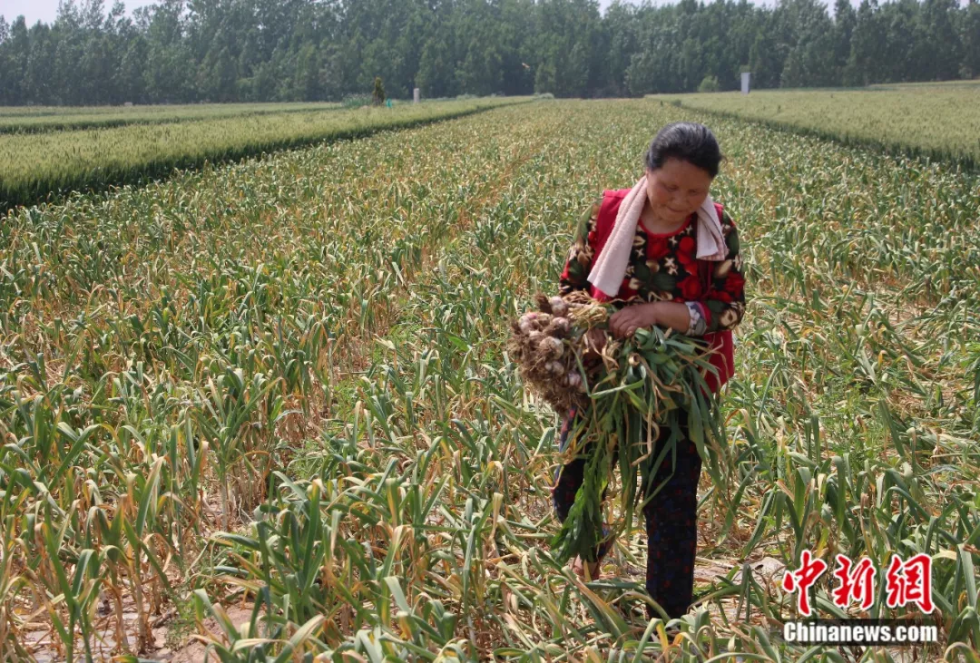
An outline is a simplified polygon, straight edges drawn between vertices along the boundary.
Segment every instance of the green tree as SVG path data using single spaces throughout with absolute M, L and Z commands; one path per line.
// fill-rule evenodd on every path
M 929 69 L 922 74 L 925 80 L 948 80 L 958 77 L 962 56 L 962 45 L 959 34 L 954 26 L 957 9 L 956 0 L 924 0 L 921 14 L 925 31 L 923 43 L 927 45 Z
M 886 34 L 884 52 L 879 54 L 880 63 L 877 68 L 879 73 L 873 82 L 899 82 L 917 79 L 927 67 L 919 59 L 927 55 L 922 50 L 924 44 L 917 44 L 915 40 L 923 38 L 919 15 L 919 6 L 916 0 L 901 0 L 884 6 L 880 9 L 880 19 Z
M 833 42 L 835 77 L 839 82 L 843 80 L 843 75 L 850 55 L 852 35 L 856 21 L 856 13 L 850 0 L 836 0 L 834 12 Z
M 456 95 L 455 67 L 453 65 L 451 45 L 446 40 L 433 37 L 428 40 L 423 49 L 416 81 L 422 92 L 427 98 L 442 98 Z
M 4 43 L 9 37 L 9 25 L 4 17 L 0 15 L 0 105 L 9 105 L 10 102 L 7 97 L 16 77 L 15 73 L 8 62 L 9 57 L 8 50 L 4 47 Z
M 375 76 L 388 82 L 387 96 L 408 98 L 417 85 L 429 98 L 473 94 L 550 92 L 564 98 L 693 91 L 706 79 L 718 81 L 719 90 L 737 89 L 742 66 L 749 65 L 755 87 L 857 85 L 888 81 L 931 80 L 980 75 L 980 20 L 975 0 L 963 9 L 953 0 L 866 0 L 855 11 L 850 0 L 835 0 L 832 18 L 823 0 L 781 0 L 773 6 L 741 0 L 682 0 L 670 5 L 614 0 L 603 15 L 596 0 L 160 0 L 127 16 L 120 1 L 107 10 L 107 0 L 63 0 L 54 23 L 29 26 L 21 19 L 0 19 L 0 101 L 9 104 L 99 104 L 137 102 L 336 100 L 372 89 Z
M 885 33 L 877 14 L 878 6 L 876 0 L 862 0 L 857 13 L 852 39 L 852 46 L 847 68 L 846 85 L 867 85 L 882 79 L 881 54 L 886 50 L 886 42 Z
M 199 68 L 198 91 L 202 99 L 214 102 L 226 102 L 235 101 L 238 95 L 238 74 L 237 63 L 227 47 L 223 47 L 218 50 L 214 49 L 209 50 Z
M 963 63 L 964 74 L 968 77 L 980 77 L 980 3 L 972 0 L 967 9 L 963 23 L 962 36 L 964 54 Z
M 189 43 L 185 38 L 182 16 L 183 0 L 164 0 L 159 4 L 153 6 L 147 30 L 147 59 L 144 71 L 147 95 L 150 101 L 157 103 L 170 103 L 187 102 L 196 100 L 195 83 L 192 72 L 197 71 Z
M 717 92 L 720 90 L 720 86 L 717 77 L 712 75 L 707 75 L 698 86 L 698 92 L 703 93 Z
M 750 51 L 750 68 L 752 73 L 754 87 L 763 88 L 769 88 L 778 87 L 784 65 L 777 56 L 775 40 L 772 35 L 763 32 L 757 35 Z

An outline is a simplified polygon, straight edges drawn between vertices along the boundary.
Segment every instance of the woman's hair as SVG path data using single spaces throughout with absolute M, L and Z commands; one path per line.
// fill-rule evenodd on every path
M 688 162 L 704 170 L 713 178 L 718 174 L 720 161 L 724 158 L 717 141 L 710 129 L 702 124 L 686 122 L 678 122 L 663 127 L 650 144 L 645 159 L 646 166 L 651 170 L 658 170 L 670 157 Z

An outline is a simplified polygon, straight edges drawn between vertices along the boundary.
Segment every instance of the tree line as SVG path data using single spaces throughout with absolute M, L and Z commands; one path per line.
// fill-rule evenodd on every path
M 0 105 L 81 105 L 212 102 L 333 101 L 370 92 L 380 76 L 389 96 L 409 99 L 415 86 L 428 98 L 474 95 L 550 93 L 560 97 L 606 97 L 738 88 L 741 71 L 752 71 L 754 87 L 860 86 L 875 83 L 945 80 L 980 76 L 980 5 L 974 0 L 964 7 L 955 0 L 898 0 L 879 5 L 876 0 L 863 0 L 856 9 L 848 0 L 837 0 L 832 10 L 818 0 L 781 0 L 773 7 L 723 0 L 706 3 L 690 0 L 659 6 L 614 3 L 602 14 L 596 0 L 164 0 L 128 14 L 120 1 L 107 9 L 103 0 L 65 0 L 51 24 L 0 17 Z

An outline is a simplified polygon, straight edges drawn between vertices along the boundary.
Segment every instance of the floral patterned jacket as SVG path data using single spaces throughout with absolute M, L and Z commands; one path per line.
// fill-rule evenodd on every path
M 705 274 L 699 274 L 696 253 L 696 214 L 692 214 L 679 229 L 670 233 L 651 233 L 639 222 L 623 284 L 613 304 L 620 307 L 635 302 L 673 301 L 686 304 L 692 317 L 688 335 L 694 336 L 734 328 L 741 322 L 745 307 L 744 278 L 737 230 L 730 216 L 722 207 L 721 223 L 728 250 L 725 260 L 716 262 L 702 261 Z M 564 295 L 576 290 L 596 291 L 587 280 L 594 258 L 610 234 L 612 222 L 608 219 L 599 227 L 601 197 L 580 218 L 575 237 L 559 282 L 559 294 Z M 625 189 L 614 193 L 624 196 L 629 190 Z

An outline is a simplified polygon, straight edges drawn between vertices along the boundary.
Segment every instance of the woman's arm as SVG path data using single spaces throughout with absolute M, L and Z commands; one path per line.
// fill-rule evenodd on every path
M 737 230 L 726 211 L 722 218 L 722 226 L 728 251 L 724 260 L 713 264 L 708 290 L 698 299 L 682 302 L 657 302 L 631 305 L 614 314 L 610 320 L 610 330 L 617 338 L 629 335 L 631 329 L 656 325 L 692 336 L 701 336 L 708 332 L 715 332 L 736 327 L 741 321 L 745 307 L 744 282 Z
M 653 314 L 658 324 L 671 327 L 690 336 L 702 336 L 706 333 L 733 329 L 741 322 L 745 308 L 744 279 L 738 232 L 727 211 L 723 211 L 721 220 L 722 228 L 728 250 L 724 260 L 712 263 L 708 289 L 698 299 L 682 302 L 660 302 L 653 304 L 656 308 Z
M 563 296 L 578 290 L 589 291 L 590 285 L 587 279 L 592 268 L 596 243 L 596 224 L 601 200 L 592 203 L 580 216 L 577 224 L 573 242 L 568 253 L 564 269 L 559 279 L 559 295 Z
M 740 253 L 740 246 L 738 233 L 733 221 L 725 211 L 722 216 L 722 226 L 728 250 L 725 260 L 714 264 L 712 268 L 708 291 L 697 302 L 705 319 L 703 326 L 701 333 L 735 329 L 741 322 L 745 308 L 743 263 Z
M 687 333 L 690 326 L 691 318 L 689 310 L 684 303 L 672 302 L 655 302 L 651 303 L 634 303 L 623 308 L 610 316 L 609 329 L 614 336 L 621 338 L 631 335 L 636 329 L 650 327 L 657 325 L 664 327 L 670 327 L 681 333 Z

